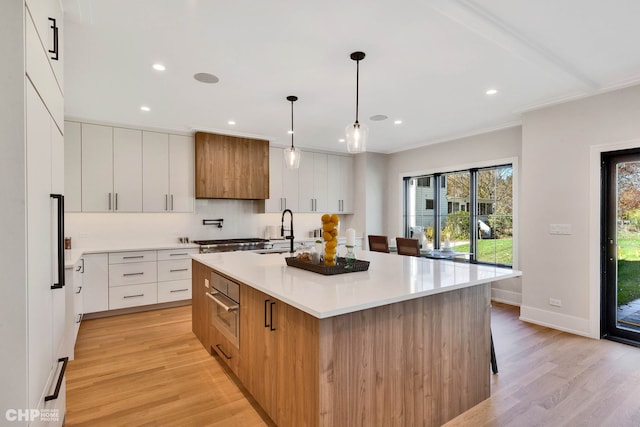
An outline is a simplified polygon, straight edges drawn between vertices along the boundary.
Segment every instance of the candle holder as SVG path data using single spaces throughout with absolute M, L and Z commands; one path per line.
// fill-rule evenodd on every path
M 347 252 L 345 255 L 345 260 L 346 264 L 345 268 L 350 269 L 352 269 L 355 263 L 356 259 L 355 255 L 353 251 L 354 246 L 351 246 L 347 245 L 346 248 L 347 248 Z

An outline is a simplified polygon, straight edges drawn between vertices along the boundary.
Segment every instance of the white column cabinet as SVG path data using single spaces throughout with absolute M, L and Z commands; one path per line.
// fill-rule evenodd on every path
M 191 137 L 143 131 L 143 212 L 192 212 L 194 200 L 194 151 L 193 138 Z
M 82 212 L 113 212 L 113 127 L 89 124 L 81 124 L 82 152 Z
M 351 156 L 341 156 L 341 173 L 342 205 L 342 213 L 353 213 L 354 169 L 354 158 Z
M 0 140 L 4 141 L 0 160 L 0 191 L 3 195 L 3 215 L 0 224 L 1 233 L 11 244 L 1 250 L 3 285 L 0 291 L 0 363 L 3 367 L 0 376 L 0 417 L 10 424 L 37 426 L 41 425 L 60 426 L 64 417 L 66 401 L 63 375 L 58 358 L 65 356 L 64 336 L 65 330 L 65 291 L 59 278 L 58 261 L 65 255 L 58 252 L 59 233 L 58 226 L 58 200 L 50 196 L 64 193 L 64 148 L 62 142 L 64 103 L 62 91 L 62 55 L 56 61 L 49 58 L 52 40 L 48 17 L 56 19 L 59 28 L 58 43 L 62 46 L 62 11 L 57 0 L 27 1 L 15 0 L 4 0 L 1 7 L 0 20 L 3 36 L 0 41 L 3 63 L 3 77 L 0 81 L 0 108 L 3 112 L 0 122 Z M 56 410 L 59 419 L 45 424 L 33 411 L 29 420 L 24 420 L 24 410 Z M 45 398 L 56 386 L 60 377 L 62 388 L 55 399 L 45 402 Z M 17 410 L 23 410 L 22 420 L 17 419 Z
M 327 188 L 328 168 L 327 154 L 302 151 L 301 156 L 300 167 L 298 172 L 299 176 L 299 212 L 323 212 L 327 210 L 327 196 L 328 192 Z

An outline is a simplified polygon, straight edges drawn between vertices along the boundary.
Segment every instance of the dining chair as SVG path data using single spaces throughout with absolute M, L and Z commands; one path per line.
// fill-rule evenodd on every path
M 400 255 L 416 256 L 420 257 L 420 251 L 419 242 L 417 239 L 413 239 L 397 237 L 396 239 L 397 253 Z
M 389 253 L 389 249 L 388 240 L 387 236 L 381 235 L 368 235 L 369 250 L 379 252 Z

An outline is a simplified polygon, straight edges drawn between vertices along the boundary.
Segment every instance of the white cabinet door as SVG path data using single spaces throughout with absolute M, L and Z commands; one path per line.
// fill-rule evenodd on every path
M 299 169 L 291 169 L 284 167 L 283 170 L 283 187 L 284 209 L 290 209 L 294 212 L 299 211 Z
M 283 190 L 283 149 L 275 147 L 269 147 L 269 186 L 270 198 L 265 201 L 265 212 L 280 212 L 284 209 Z
M 113 210 L 120 212 L 142 212 L 142 132 L 137 130 L 118 128 L 113 128 L 113 191 L 114 195 L 113 204 Z
M 81 127 L 82 141 L 82 212 L 113 212 L 113 134 L 112 127 L 82 123 Z
M 354 158 L 351 156 L 341 156 L 341 175 L 342 187 L 341 185 L 342 193 L 342 213 L 353 213 L 353 195 L 354 181 L 353 176 Z
M 64 148 L 64 178 L 65 212 L 81 212 L 81 207 L 82 174 L 81 165 L 81 124 L 77 122 L 73 122 L 65 121 Z
M 47 53 L 47 57 L 61 91 L 63 88 L 63 69 L 64 65 L 63 61 L 64 57 L 63 46 L 63 12 L 60 6 L 62 2 L 55 0 L 26 0 L 28 10 L 35 24 L 36 30 L 41 41 L 42 45 L 42 50 Z M 55 40 L 54 22 L 50 18 L 55 20 L 55 27 L 57 27 L 57 44 Z M 57 47 L 57 54 L 48 51 L 55 51 Z
M 39 408 L 41 395 L 47 383 L 54 355 L 52 327 L 53 315 L 53 291 L 65 292 L 61 289 L 51 290 L 53 269 L 52 254 L 53 234 L 56 230 L 52 227 L 53 212 L 55 205 L 51 197 L 51 119 L 46 108 L 42 103 L 34 87 L 27 80 L 26 87 L 26 116 L 27 202 L 27 237 L 28 349 L 28 398 L 29 408 Z
M 165 212 L 169 211 L 169 140 L 168 134 L 143 131 L 143 212 Z
M 107 252 L 98 254 L 88 254 L 83 256 L 84 260 L 84 276 L 83 281 L 84 285 L 82 291 L 84 295 L 83 304 L 84 313 L 90 313 L 104 311 L 108 310 L 109 298 L 108 256 Z
M 314 152 L 302 151 L 301 154 L 299 169 L 299 212 L 315 212 L 314 172 Z
M 328 165 L 327 154 L 321 153 L 314 153 L 314 188 L 315 208 L 314 212 L 324 212 L 327 210 L 328 202 L 328 185 L 327 181 L 328 177 Z
M 176 135 L 169 135 L 169 173 L 170 207 L 172 212 L 193 212 L 194 208 L 194 165 L 195 159 L 194 146 L 194 142 L 192 137 Z
M 340 213 L 342 204 L 341 173 L 342 164 L 341 161 L 341 156 L 335 155 L 328 155 L 328 175 L 327 180 L 328 202 L 327 211 L 330 213 Z

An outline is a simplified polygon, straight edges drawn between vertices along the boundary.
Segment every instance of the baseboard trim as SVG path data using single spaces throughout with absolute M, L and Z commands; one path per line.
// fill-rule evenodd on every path
M 186 300 L 182 300 L 170 302 L 126 308 L 99 312 L 85 313 L 82 318 L 84 320 L 88 320 L 119 315 L 163 309 L 187 305 L 191 305 L 191 299 Z
M 517 306 L 521 306 L 522 302 L 522 293 L 507 290 L 491 288 L 491 299 L 494 301 L 510 305 Z
M 589 319 L 581 318 L 528 306 L 522 305 L 519 319 L 526 322 L 536 324 L 576 335 L 585 336 L 585 337 L 599 339 L 599 337 L 590 335 Z

